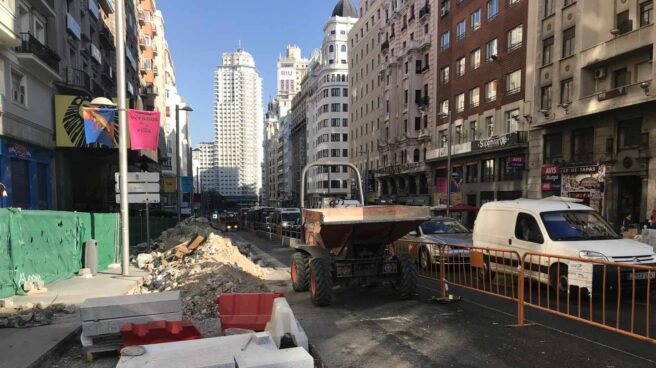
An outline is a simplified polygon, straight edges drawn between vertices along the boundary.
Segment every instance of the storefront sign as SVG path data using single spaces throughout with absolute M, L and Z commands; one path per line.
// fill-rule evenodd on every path
M 552 191 L 561 191 L 561 176 L 560 171 L 558 166 L 554 165 L 548 165 L 546 166 L 542 166 L 541 171 L 541 187 L 543 192 Z
M 8 154 L 16 157 L 25 159 L 30 158 L 31 158 L 32 155 L 30 151 L 26 146 L 16 143 L 9 143 L 7 146 L 8 150 Z
M 165 176 L 167 177 L 163 177 L 163 188 L 165 193 L 172 193 L 176 192 L 177 187 L 176 178 L 177 177 Z
M 511 157 L 507 157 L 506 163 L 508 167 L 518 168 L 523 169 L 525 166 L 525 158 L 522 156 L 509 156 Z
M 561 168 L 562 184 L 562 195 L 568 197 L 582 199 L 584 204 L 589 206 L 600 212 L 602 211 L 602 204 L 604 190 L 605 172 L 605 165 L 587 165 L 589 166 L 569 167 Z
M 478 151 L 492 149 L 496 149 L 505 147 L 513 145 L 518 143 L 518 134 L 515 132 L 489 138 L 483 140 L 479 140 L 472 142 L 471 151 Z

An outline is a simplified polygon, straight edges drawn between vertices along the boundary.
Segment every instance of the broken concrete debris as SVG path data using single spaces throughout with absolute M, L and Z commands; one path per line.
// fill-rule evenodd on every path
M 76 305 L 54 304 L 46 306 L 39 302 L 36 306 L 31 303 L 24 303 L 16 307 L 4 307 L 0 312 L 0 328 L 23 328 L 34 327 L 51 324 L 55 314 L 71 314 L 77 311 Z M 10 305 L 8 303 L 4 305 Z

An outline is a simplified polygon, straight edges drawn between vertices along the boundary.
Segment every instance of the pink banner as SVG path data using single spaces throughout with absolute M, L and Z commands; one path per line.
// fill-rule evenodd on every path
M 160 119 L 160 112 L 154 111 L 128 110 L 128 122 L 130 135 L 131 147 L 132 150 L 157 150 L 158 146 Z

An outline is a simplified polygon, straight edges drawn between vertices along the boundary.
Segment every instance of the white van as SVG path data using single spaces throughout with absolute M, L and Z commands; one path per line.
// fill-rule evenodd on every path
M 603 218 L 592 208 L 557 197 L 543 200 L 534 200 L 524 199 L 486 203 L 481 208 L 475 223 L 473 235 L 473 244 L 478 247 L 515 251 L 522 257 L 527 253 L 538 253 L 569 257 L 652 266 L 656 266 L 656 255 L 652 247 L 634 240 L 621 238 Z M 585 262 L 543 257 L 532 257 L 531 261 L 532 265 L 526 265 L 525 272 L 527 276 L 558 287 L 563 292 L 568 291 L 570 286 L 576 286 L 587 289 L 591 293 L 593 289 L 599 289 L 603 283 L 603 266 Z M 484 265 L 494 272 L 518 272 L 519 263 L 506 261 L 505 265 L 500 261 L 494 263 L 494 253 L 490 251 Z M 617 288 L 617 267 L 606 267 L 606 288 Z M 621 286 L 633 284 L 633 273 L 630 268 L 619 269 L 621 276 Z M 647 278 L 655 279 L 656 273 L 635 271 L 636 283 L 646 283 Z M 652 288 L 656 282 L 651 282 Z

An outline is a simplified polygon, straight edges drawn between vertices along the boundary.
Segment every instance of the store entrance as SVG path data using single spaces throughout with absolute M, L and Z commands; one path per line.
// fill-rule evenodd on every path
M 632 175 L 634 176 L 623 176 L 617 177 L 618 187 L 618 204 L 617 202 L 618 214 L 617 223 L 622 223 L 622 220 L 631 213 L 633 222 L 637 224 L 644 220 L 641 215 L 642 178 L 639 176 Z

